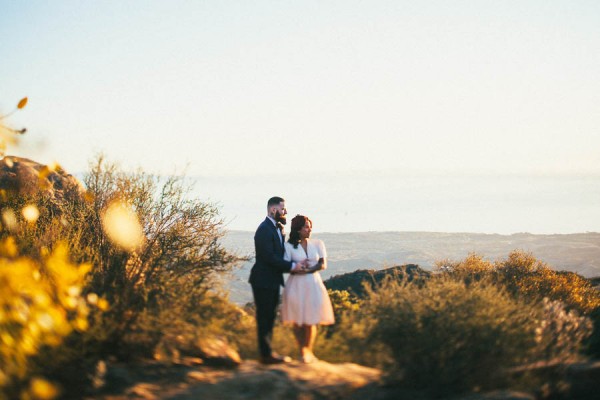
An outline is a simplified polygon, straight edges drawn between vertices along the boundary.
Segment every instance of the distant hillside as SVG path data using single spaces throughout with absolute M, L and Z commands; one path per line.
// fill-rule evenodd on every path
M 363 297 L 365 291 L 363 283 L 367 282 L 376 285 L 388 276 L 394 277 L 401 280 L 405 278 L 409 281 L 422 280 L 430 277 L 431 272 L 424 270 L 418 266 L 413 264 L 408 265 L 396 266 L 379 270 L 357 270 L 353 272 L 336 275 L 328 279 L 324 283 L 327 288 L 333 290 L 346 290 L 358 297 Z
M 520 249 L 531 253 L 554 269 L 575 272 L 589 278 L 600 276 L 600 233 L 589 233 L 542 235 L 519 233 L 510 235 L 466 233 L 411 232 L 317 233 L 313 236 L 324 241 L 328 255 L 328 269 L 320 273 L 325 280 L 337 275 L 362 269 L 380 270 L 396 265 L 418 265 L 425 270 L 432 270 L 436 262 L 443 259 L 462 260 L 470 253 L 477 253 L 492 261 L 506 257 L 513 250 Z M 253 261 L 249 261 L 243 265 L 230 276 L 224 278 L 226 287 L 230 290 L 230 299 L 240 305 L 252 300 L 248 277 Z M 242 255 L 254 256 L 253 232 L 245 231 L 229 231 L 224 239 L 225 247 Z

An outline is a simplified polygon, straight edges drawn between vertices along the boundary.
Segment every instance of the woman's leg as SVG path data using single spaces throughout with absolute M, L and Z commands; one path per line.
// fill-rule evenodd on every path
M 313 362 L 316 358 L 313 353 L 313 348 L 316 337 L 317 331 L 317 325 L 302 325 L 302 339 L 303 339 L 301 351 L 301 356 L 304 362 Z
M 307 346 L 310 352 L 310 353 L 314 355 L 313 350 L 313 349 L 317 334 L 317 325 L 309 325 L 308 328 Z
M 303 354 L 304 340 L 304 331 L 303 326 L 295 324 L 293 326 L 293 330 L 294 336 L 298 345 L 298 346 L 301 358 Z

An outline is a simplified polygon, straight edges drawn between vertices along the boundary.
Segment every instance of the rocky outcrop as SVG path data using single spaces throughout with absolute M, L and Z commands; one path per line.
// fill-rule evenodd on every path
M 378 385 L 381 374 L 379 370 L 349 363 L 341 364 L 332 364 L 322 361 L 310 364 L 295 362 L 282 365 L 262 365 L 255 361 L 244 361 L 237 369 L 221 369 L 198 366 L 193 367 L 182 364 L 163 369 L 157 364 L 148 364 L 143 368 L 127 368 L 115 365 L 108 368 L 106 385 L 102 392 L 96 393 L 93 398 L 107 400 L 134 399 L 220 399 L 274 399 L 364 399 L 370 396 L 352 397 L 370 385 Z M 119 386 L 110 387 L 112 381 L 120 382 Z
M 324 283 L 327 288 L 333 290 L 346 290 L 352 294 L 360 298 L 365 295 L 364 282 L 375 286 L 383 281 L 387 277 L 391 277 L 395 279 L 405 279 L 409 281 L 419 281 L 427 279 L 431 276 L 431 272 L 425 270 L 414 264 L 407 264 L 400 266 L 396 266 L 380 270 L 364 270 L 360 269 L 352 272 L 334 276 L 326 280 Z
M 218 337 L 211 336 L 189 335 L 177 335 L 175 336 L 167 334 L 160 343 L 156 346 L 154 354 L 154 359 L 158 361 L 163 361 L 168 360 L 178 362 L 185 360 L 189 364 L 210 366 L 228 368 L 234 368 L 241 364 L 242 360 L 238 352 L 225 340 Z
M 183 358 L 180 363 L 168 365 L 152 361 L 137 365 L 113 364 L 106 366 L 102 384 L 98 386 L 98 391 L 87 398 L 110 400 L 139 399 L 175 399 L 180 400 L 203 399 L 229 399 L 233 400 L 252 399 L 301 399 L 305 400 L 328 399 L 361 400 L 395 400 L 400 399 L 423 400 L 524 400 L 547 399 L 561 400 L 582 399 L 595 399 L 600 389 L 600 361 L 540 366 L 525 366 L 514 372 L 533 374 L 540 386 L 528 392 L 518 391 L 511 388 L 451 395 L 432 394 L 427 391 L 384 384 L 381 371 L 351 363 L 333 364 L 322 361 L 310 364 L 296 362 L 266 366 L 252 360 L 244 361 L 235 369 L 215 368 L 196 363 L 194 359 Z
M 66 201 L 74 201 L 82 198 L 83 189 L 79 181 L 73 176 L 67 173 L 58 166 L 52 166 L 44 165 L 28 159 L 14 156 L 6 156 L 0 160 L 0 189 L 4 190 L 7 195 L 14 195 L 28 197 L 33 197 L 39 195 L 53 203 L 58 205 Z

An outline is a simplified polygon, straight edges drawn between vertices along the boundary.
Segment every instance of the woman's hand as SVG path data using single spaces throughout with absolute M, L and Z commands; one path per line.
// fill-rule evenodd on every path
M 322 270 L 326 268 L 326 260 L 323 258 L 321 258 L 315 265 L 306 269 L 306 273 L 313 273 Z

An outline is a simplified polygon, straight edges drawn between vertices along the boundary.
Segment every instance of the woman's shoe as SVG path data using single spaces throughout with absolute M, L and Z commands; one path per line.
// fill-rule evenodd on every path
M 306 364 L 318 362 L 320 360 L 313 354 L 309 354 L 301 357 L 301 361 Z

